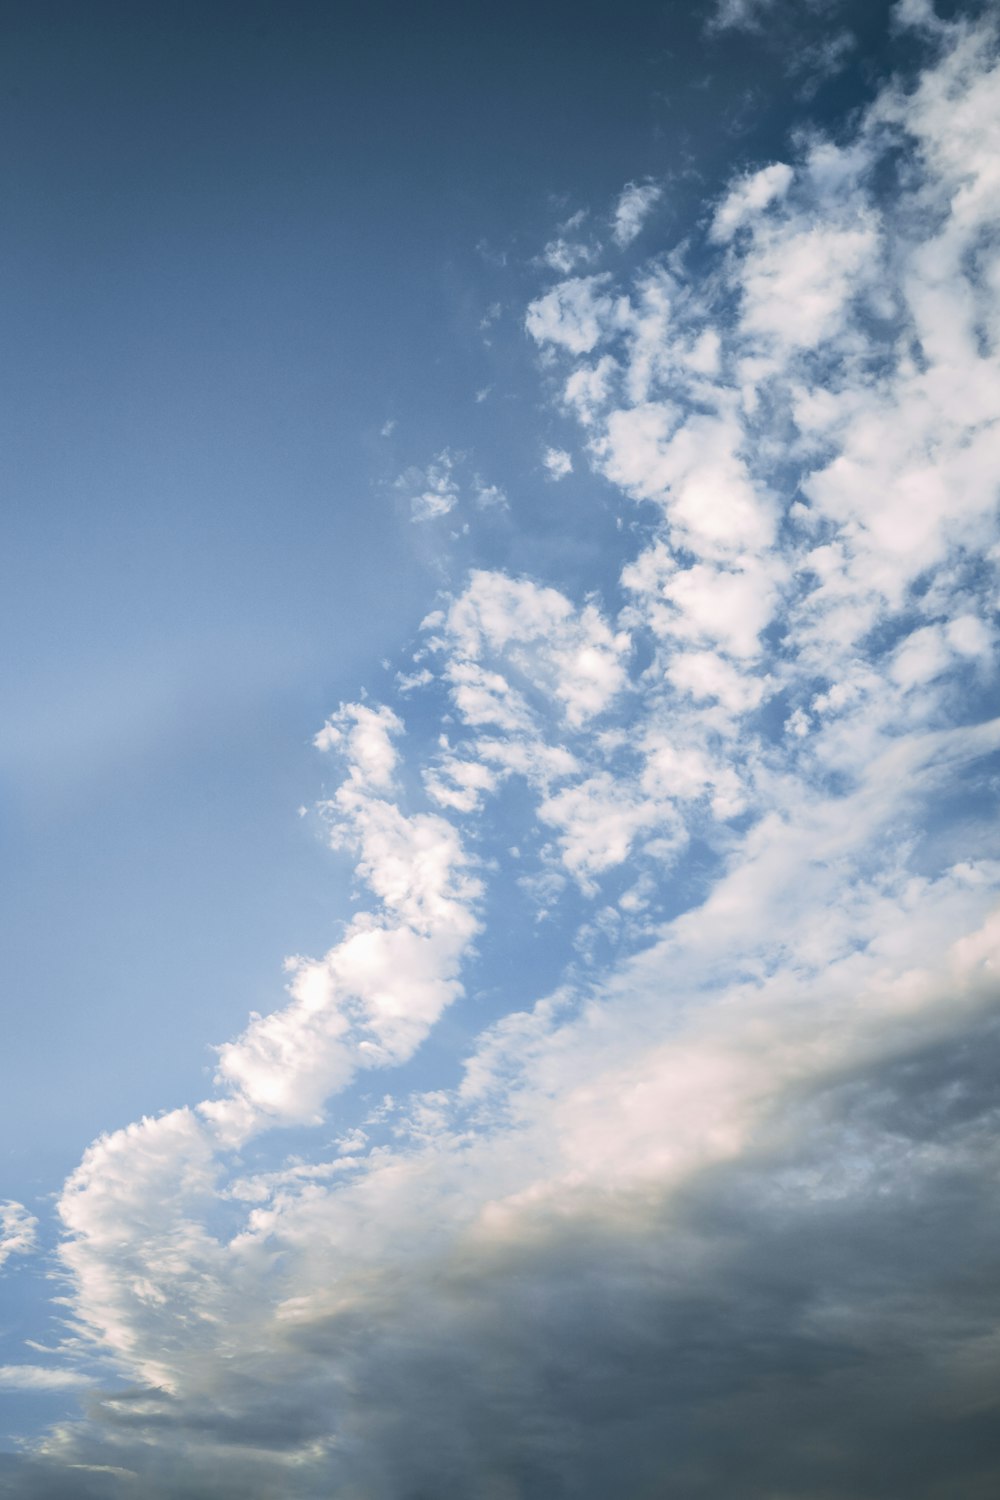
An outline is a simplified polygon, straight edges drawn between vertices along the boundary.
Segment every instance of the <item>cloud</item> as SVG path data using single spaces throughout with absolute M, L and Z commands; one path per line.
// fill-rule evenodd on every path
M 505 491 L 500 486 L 493 484 L 488 484 L 477 475 L 475 479 L 475 500 L 478 507 L 485 511 L 500 511 L 509 509 L 509 502 Z
M 558 345 L 573 354 L 587 353 L 610 332 L 616 313 L 616 303 L 601 289 L 608 283 L 607 275 L 566 279 L 529 305 L 525 317 L 526 330 L 537 342 Z
M 579 366 L 568 376 L 565 387 L 565 403 L 583 424 L 589 425 L 606 401 L 619 365 L 609 356 L 604 356 L 592 366 Z
M 316 748 L 325 751 L 343 746 L 348 757 L 349 777 L 357 786 L 384 790 L 391 787 L 398 757 L 393 739 L 402 732 L 403 726 L 397 715 L 385 706 L 373 707 L 362 704 L 349 704 L 328 720 L 314 738 Z
M 658 184 L 646 182 L 642 183 L 629 183 L 622 192 L 615 207 L 612 233 L 616 243 L 623 248 L 629 245 L 639 234 L 650 213 L 662 196 L 662 189 Z
M 754 31 L 759 29 L 764 19 L 774 6 L 776 0 L 715 0 L 715 8 L 708 22 L 708 30 L 713 31 L 720 31 L 732 29 Z
M 94 1384 L 94 1378 L 73 1370 L 31 1365 L 0 1365 L 0 1389 L 17 1392 L 70 1390 L 84 1388 Z
M 624 660 L 630 641 L 624 632 L 614 632 L 593 602 L 578 608 L 560 591 L 496 572 L 476 571 L 464 592 L 452 602 L 443 625 L 453 654 L 449 672 L 457 686 L 456 704 L 470 723 L 490 723 L 490 710 L 474 708 L 462 690 L 467 680 L 462 669 L 489 654 L 537 691 L 547 692 L 562 707 L 567 723 L 575 729 L 607 708 L 626 683 Z M 489 682 L 502 703 L 497 721 L 503 728 L 516 729 L 528 724 L 518 707 L 520 699 L 503 677 L 495 673 Z
M 570 241 L 560 236 L 546 244 L 542 257 L 545 264 L 562 275 L 567 275 L 579 267 L 587 265 L 597 258 L 598 252 L 594 246 L 580 241 Z
M 14 1200 L 0 1201 L 0 1269 L 10 1257 L 31 1254 L 36 1247 L 38 1224 L 37 1218 L 22 1204 Z
M 481 890 L 455 828 L 433 813 L 404 814 L 395 802 L 379 794 L 391 790 L 395 751 L 388 737 L 403 727 L 389 710 L 350 704 L 338 718 L 354 725 L 346 735 L 347 777 L 328 804 L 331 843 L 354 853 L 358 878 L 366 883 L 377 901 L 375 910 L 355 915 L 342 940 L 320 960 L 291 959 L 290 1002 L 283 1009 L 253 1020 L 241 1037 L 220 1047 L 218 1081 L 232 1090 L 231 1098 L 203 1106 L 203 1114 L 221 1128 L 242 1135 L 266 1123 L 319 1122 L 327 1096 L 345 1085 L 359 1069 L 398 1063 L 413 1053 L 443 1009 L 463 992 L 457 975 L 463 955 L 479 926 L 473 908 Z
M 458 484 L 452 475 L 457 459 L 448 449 L 443 449 L 426 469 L 410 468 L 395 481 L 396 488 L 406 492 L 409 498 L 411 510 L 411 518 L 415 523 L 438 519 L 451 512 L 458 502 L 459 494 Z
M 794 176 L 793 169 L 785 163 L 775 163 L 748 176 L 731 188 L 715 212 L 710 231 L 710 238 L 719 242 L 728 242 L 739 229 L 758 216 L 787 193 Z
M 1000 853 L 987 807 L 1000 754 L 995 704 L 1000 409 L 996 37 L 988 21 L 944 23 L 920 77 L 885 84 L 870 109 L 829 139 L 802 136 L 788 160 L 736 178 L 686 248 L 621 277 L 570 278 L 531 301 L 525 319 L 559 413 L 579 419 L 586 458 L 637 515 L 600 593 L 480 566 L 438 598 L 396 706 L 343 704 L 315 736 L 340 777 L 322 807 L 332 848 L 352 856 L 363 904 L 325 955 L 290 960 L 288 999 L 220 1048 L 215 1095 L 98 1139 L 62 1190 L 67 1339 L 111 1362 L 124 1381 L 0 1471 L 0 1495 L 188 1496 L 512 1497 L 673 1495 L 836 1500 L 994 1496 L 999 1469 L 995 1177 L 1000 1095 Z M 462 1042 L 420 1076 L 410 1066 L 427 1040 L 442 1053 L 452 1024 Z M 537 932 L 552 945 L 532 968 Z
M 547 447 L 543 455 L 543 464 L 550 478 L 554 480 L 559 480 L 569 475 L 573 470 L 573 463 L 571 455 L 564 450 L 554 447 Z

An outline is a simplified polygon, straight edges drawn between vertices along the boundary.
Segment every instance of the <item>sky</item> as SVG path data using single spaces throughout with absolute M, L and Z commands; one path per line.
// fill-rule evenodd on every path
M 0 17 L 3 373 L 0 378 L 4 734 L 0 743 L 4 1010 L 0 1212 L 0 1497 L 64 1500 L 993 1500 L 1000 1486 L 998 1170 L 1000 1052 L 997 625 L 1000 606 L 1000 11 L 977 0 L 687 0 L 476 7 L 451 3 L 41 4 Z

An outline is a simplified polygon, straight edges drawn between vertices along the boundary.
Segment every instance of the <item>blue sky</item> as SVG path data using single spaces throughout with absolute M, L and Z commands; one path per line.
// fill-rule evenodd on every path
M 356 1498 L 748 1495 L 823 1500 L 995 1495 L 996 1138 L 998 898 L 996 674 L 1000 139 L 994 6 L 721 0 L 711 4 L 475 8 L 450 6 L 34 7 L 11 19 L 3 54 L 6 369 L 2 409 L 6 735 L 0 768 L 5 880 L 4 1182 L 0 1191 L 0 1386 L 8 1413 L 0 1495 Z

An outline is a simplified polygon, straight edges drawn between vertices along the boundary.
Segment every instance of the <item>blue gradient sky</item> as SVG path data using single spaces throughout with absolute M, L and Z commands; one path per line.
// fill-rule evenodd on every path
M 734 161 L 765 154 L 782 138 L 797 89 L 780 51 L 724 34 L 706 43 L 697 6 L 552 4 L 520 13 L 455 5 L 87 7 L 41 5 L 8 17 L 3 55 L 4 341 L 10 350 L 0 394 L 5 505 L 3 695 L 9 711 L 2 770 L 7 914 L 3 966 L 12 1015 L 3 1106 L 16 1194 L 70 1165 L 78 1142 L 150 1108 L 201 1097 L 208 1039 L 222 1039 L 274 993 L 276 953 L 321 947 L 343 894 L 341 875 L 290 814 L 317 789 L 311 734 L 333 704 L 383 680 L 379 663 L 413 633 L 434 588 L 474 556 L 519 570 L 542 557 L 557 581 L 594 586 L 608 538 L 607 498 L 592 493 L 577 504 L 571 536 L 539 465 L 539 399 L 515 305 L 559 205 L 604 204 L 628 178 L 669 177 L 668 223 L 678 232 Z M 515 496 L 518 523 L 432 556 L 391 486 L 398 472 L 450 444 L 474 449 L 478 466 Z M 859 65 L 809 100 L 819 120 L 864 97 Z M 877 50 L 887 21 L 856 8 Z M 498 300 L 503 310 L 485 348 L 480 322 Z

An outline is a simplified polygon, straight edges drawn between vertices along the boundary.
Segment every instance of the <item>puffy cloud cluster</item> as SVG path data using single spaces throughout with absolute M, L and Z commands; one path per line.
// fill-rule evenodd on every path
M 524 320 L 592 464 L 650 524 L 622 565 L 616 597 L 576 599 L 539 581 L 480 568 L 430 615 L 407 699 L 437 693 L 446 732 L 407 761 L 398 713 L 366 702 L 343 707 L 316 736 L 344 773 L 326 807 L 332 844 L 351 853 L 372 901 L 322 959 L 292 961 L 289 1002 L 219 1050 L 218 1097 L 129 1127 L 94 1144 L 61 1196 L 72 1335 L 133 1383 L 90 1396 L 86 1420 L 55 1429 L 33 1457 L 0 1470 L 0 1495 L 295 1496 L 335 1493 L 357 1500 L 460 1494 L 484 1500 L 655 1494 L 850 1500 L 992 1498 L 1000 1469 L 996 1427 L 996 1152 L 1000 1119 L 1000 867 L 992 824 L 973 817 L 995 775 L 1000 723 L 994 719 L 1000 308 L 1000 80 L 990 24 L 934 23 L 935 55 L 912 85 L 888 84 L 847 138 L 802 140 L 790 159 L 738 177 L 711 207 L 699 246 L 643 265 L 627 284 L 571 273 L 532 302 Z M 523 886 L 579 926 L 580 954 L 602 953 L 542 997 L 512 990 L 450 1080 L 368 1114 L 336 1143 L 257 1172 L 238 1153 L 270 1126 L 311 1123 L 360 1071 L 405 1063 L 463 990 L 491 877 L 512 837 L 490 817 L 515 780 L 527 801 Z M 623 244 L 655 201 L 632 184 L 617 205 Z M 510 901 L 492 915 L 513 949 L 519 917 Z M 765 8 L 726 5 L 729 24 Z M 929 34 L 927 9 L 899 11 Z

